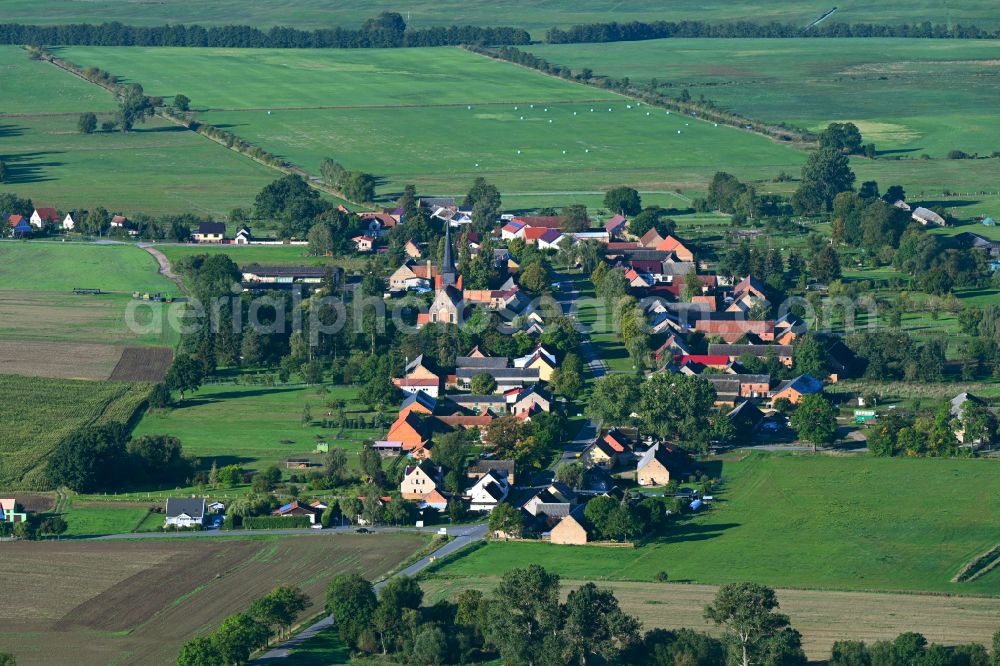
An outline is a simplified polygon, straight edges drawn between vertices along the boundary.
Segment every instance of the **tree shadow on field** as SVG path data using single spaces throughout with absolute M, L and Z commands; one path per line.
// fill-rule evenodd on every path
M 221 123 L 219 124 L 213 124 L 213 127 L 220 129 L 229 129 L 237 127 L 242 127 L 249 126 L 249 123 Z
M 915 153 L 924 149 L 921 147 L 916 147 L 914 148 L 882 150 L 876 150 L 876 156 Z
M 725 531 L 741 525 L 737 523 L 721 523 L 707 524 L 688 521 L 676 524 L 668 529 L 650 542 L 657 543 L 675 543 L 705 541 L 718 537 Z
M 234 465 L 242 466 L 255 461 L 256 459 L 244 456 L 232 455 L 226 455 L 206 456 L 199 456 L 199 465 L 197 471 L 209 471 L 214 463 L 219 468 Z
M 25 133 L 26 128 L 14 125 L 10 125 L 0 124 L 0 138 L 5 138 L 9 137 L 20 136 Z
M 175 409 L 181 409 L 188 407 L 211 404 L 232 399 L 260 397 L 261 396 L 294 391 L 299 390 L 298 387 L 262 387 L 253 389 L 226 391 L 207 396 L 188 398 L 175 404 Z
M 170 125 L 153 127 L 134 127 L 129 133 L 138 134 L 163 133 L 172 133 L 189 132 L 188 128 L 183 126 L 170 124 Z
M 978 200 L 956 199 L 950 200 L 933 200 L 921 201 L 920 205 L 929 208 L 938 206 L 948 208 L 962 207 L 974 205 L 980 203 Z M 957 223 L 959 226 L 961 223 Z
M 63 166 L 64 162 L 56 161 L 44 161 L 43 158 L 53 155 L 62 154 L 64 151 L 39 151 L 34 152 L 10 154 L 3 157 L 7 167 L 7 177 L 4 184 L 22 184 L 48 181 L 56 179 L 47 174 L 46 170 Z

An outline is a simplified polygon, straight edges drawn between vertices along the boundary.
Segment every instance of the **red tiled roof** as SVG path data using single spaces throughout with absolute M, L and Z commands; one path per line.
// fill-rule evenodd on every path
M 58 221 L 58 214 L 55 208 L 47 207 L 42 208 L 36 208 L 35 211 L 42 220 L 47 220 L 51 222 L 55 222 Z
M 518 223 L 530 227 L 540 227 L 561 229 L 564 223 L 563 217 L 557 216 L 526 216 L 514 218 L 512 222 Z
M 725 366 L 729 364 L 729 357 L 726 355 L 677 355 L 673 361 L 678 365 L 682 365 L 689 361 L 709 366 Z

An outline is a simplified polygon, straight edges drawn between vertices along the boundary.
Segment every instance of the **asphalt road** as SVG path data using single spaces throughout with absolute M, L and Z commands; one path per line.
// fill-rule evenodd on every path
M 429 555 L 392 576 L 413 576 L 428 566 L 437 559 L 449 555 L 470 544 L 485 538 L 488 528 L 486 524 L 449 528 L 449 534 L 455 537 Z M 295 648 L 311 638 L 321 631 L 333 625 L 333 616 L 325 616 L 293 637 L 278 646 L 271 649 L 261 656 L 250 663 L 255 664 L 268 664 L 287 658 Z M 387 579 L 374 585 L 376 593 L 386 583 Z

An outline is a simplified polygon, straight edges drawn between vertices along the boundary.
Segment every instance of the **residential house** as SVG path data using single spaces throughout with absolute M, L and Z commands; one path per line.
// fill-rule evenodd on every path
M 774 341 L 780 345 L 789 345 L 808 330 L 808 325 L 791 313 L 787 313 L 775 321 L 774 333 L 775 333 Z
M 470 502 L 470 510 L 478 512 L 489 512 L 507 498 L 510 486 L 506 475 L 499 471 L 489 471 L 482 475 L 468 491 Z
M 750 400 L 745 400 L 738 405 L 727 414 L 727 417 L 734 427 L 737 433 L 743 436 L 747 436 L 753 433 L 760 424 L 765 415 Z
M 71 231 L 75 229 L 76 221 L 73 216 L 72 212 L 67 213 L 62 222 L 62 228 L 67 231 Z
M 664 342 L 654 353 L 655 359 L 658 365 L 666 359 L 668 354 L 674 357 L 681 355 L 690 355 L 691 351 L 684 339 L 677 334 L 673 334 L 668 336 Z
M 621 452 L 617 451 L 609 442 L 602 438 L 596 440 L 586 447 L 580 457 L 590 466 L 596 466 L 609 469 L 613 469 L 619 465 L 621 460 Z
M 471 465 L 467 473 L 467 478 L 474 480 L 478 480 L 487 474 L 493 472 L 501 475 L 506 478 L 508 485 L 514 485 L 515 481 L 515 464 L 513 460 L 480 459 Z
M 59 215 L 55 208 L 47 207 L 35 208 L 29 220 L 32 226 L 39 228 L 49 225 L 54 226 L 59 224 Z
M 366 234 L 356 236 L 351 239 L 355 246 L 356 251 L 361 252 L 368 252 L 372 251 L 376 238 Z
M 206 508 L 209 513 L 217 514 L 224 513 L 226 507 L 224 503 L 219 501 L 214 501 L 207 504 Z
M 772 405 L 775 400 L 783 398 L 787 399 L 792 405 L 797 404 L 806 395 L 820 393 L 823 388 L 822 382 L 806 374 L 803 374 L 791 380 L 784 382 L 772 393 L 771 397 Z
M 540 491 L 527 500 L 521 507 L 531 516 L 550 515 L 557 514 L 566 515 L 571 507 L 576 504 L 577 496 L 575 492 L 563 483 L 556 481 Z
M 441 382 L 441 378 L 429 363 L 425 359 L 424 355 L 422 354 L 406 364 L 403 378 L 393 378 L 393 383 L 402 390 L 408 393 L 422 391 L 435 398 L 439 397 Z
M 522 237 L 523 231 L 526 225 L 519 223 L 513 222 L 509 222 L 501 228 L 501 240 L 510 240 Z
M 419 288 L 430 289 L 437 276 L 437 269 L 429 260 L 424 263 L 418 263 L 409 260 L 395 270 L 389 278 L 389 288 L 393 291 L 399 291 Z
M 537 369 L 539 373 L 539 378 L 543 381 L 549 382 L 556 368 L 555 356 L 539 344 L 529 355 L 515 359 L 513 363 L 515 368 L 530 368 Z
M 628 282 L 628 287 L 635 289 L 644 289 L 650 287 L 655 281 L 654 277 L 650 274 L 639 273 L 632 268 L 627 268 L 624 272 L 625 277 Z
M 226 224 L 219 222 L 201 222 L 197 230 L 192 236 L 195 241 L 199 243 L 221 243 L 225 241 Z
M 515 416 L 529 415 L 538 411 L 549 412 L 551 408 L 551 396 L 537 386 L 532 386 L 520 392 L 515 399 L 512 406 L 512 411 Z
M 421 509 L 431 508 L 440 511 L 445 511 L 448 507 L 448 498 L 437 489 L 435 489 L 422 497 L 419 507 Z
M 165 526 L 170 526 L 188 528 L 202 525 L 205 517 L 205 498 L 167 498 L 165 510 Z
M 589 540 L 588 524 L 584 514 L 586 505 L 581 505 L 576 507 L 567 515 L 562 518 L 549 532 L 550 543 L 564 545 L 585 545 Z
M 33 234 L 33 229 L 29 221 L 24 216 L 15 214 L 9 216 L 8 221 L 10 232 L 13 238 L 21 238 Z
M 656 245 L 655 249 L 662 252 L 670 252 L 681 262 L 694 262 L 694 257 L 693 252 L 678 239 L 671 235 L 669 235 Z
M 663 444 L 655 444 L 641 456 L 636 466 L 637 482 L 639 486 L 660 486 L 668 484 L 671 477 L 668 451 Z
M 615 237 L 622 233 L 623 233 L 628 221 L 625 217 L 620 214 L 616 214 L 604 225 L 604 229 L 608 233 L 609 237 Z
M 275 509 L 271 513 L 272 516 L 285 517 L 299 517 L 306 516 L 309 520 L 310 524 L 314 524 L 316 520 L 317 514 L 316 509 L 310 506 L 301 504 L 296 500 Z
M 0 522 L 17 523 L 27 521 L 27 513 L 23 511 L 18 511 L 19 506 L 14 498 L 0 498 Z
M 560 243 L 564 241 L 564 235 L 558 229 L 548 229 L 535 240 L 538 249 L 555 249 L 559 247 Z
M 405 467 L 403 478 L 400 485 L 400 492 L 403 499 L 412 500 L 421 499 L 438 488 L 442 477 L 442 469 L 426 461 L 422 461 L 417 464 Z
M 730 370 L 730 358 L 725 355 L 675 355 L 674 362 L 678 367 L 683 366 L 688 363 L 692 363 L 722 371 Z
M 388 230 L 394 227 L 398 224 L 398 219 L 389 213 L 365 212 L 359 215 L 362 228 L 366 231 L 365 236 L 376 238 L 380 237 Z
M 975 447 L 983 444 L 982 439 L 975 439 L 972 441 L 966 441 L 964 425 L 961 423 L 966 409 L 976 405 L 985 407 L 995 414 L 999 411 L 995 408 L 989 408 L 984 400 L 967 392 L 964 392 L 959 394 L 951 400 L 950 414 L 958 423 L 954 433 L 957 440 L 964 445 Z

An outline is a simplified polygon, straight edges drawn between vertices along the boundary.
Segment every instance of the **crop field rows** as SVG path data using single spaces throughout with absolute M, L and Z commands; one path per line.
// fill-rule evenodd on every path
M 369 536 L 339 535 L 335 539 L 321 535 L 259 539 L 165 539 L 123 542 L 65 541 L 58 543 L 16 543 L 5 546 L 5 571 L 12 576 L 4 591 L 19 603 L 0 605 L 0 644 L 17 652 L 19 664 L 77 663 L 83 666 L 112 663 L 143 664 L 172 662 L 184 642 L 215 627 L 224 616 L 246 609 L 254 598 L 264 595 L 279 583 L 301 586 L 314 603 L 310 613 L 320 610 L 326 585 L 339 572 L 357 572 L 376 579 L 424 544 L 427 538 L 414 534 Z M 52 640 L 52 632 L 58 632 L 59 640 Z
M 17 397 L 0 401 L 0 421 L 4 426 L 0 431 L 0 488 L 43 488 L 44 461 L 61 439 L 79 427 L 114 422 L 127 423 L 144 403 L 149 391 L 150 384 L 122 382 L 98 382 L 5 375 L 0 375 L 0 395 Z

